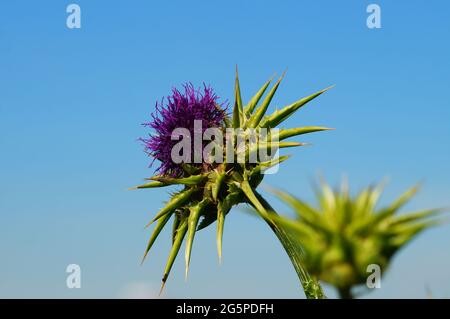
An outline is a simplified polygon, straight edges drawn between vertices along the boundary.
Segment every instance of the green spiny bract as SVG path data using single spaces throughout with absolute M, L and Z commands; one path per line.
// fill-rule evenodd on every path
M 171 217 L 173 217 L 172 236 L 173 242 L 162 280 L 164 285 L 183 241 L 186 237 L 185 263 L 187 276 L 193 241 L 196 231 L 206 227 L 217 220 L 217 246 L 219 261 L 222 255 L 222 240 L 225 218 L 232 207 L 241 203 L 246 203 L 259 208 L 262 217 L 268 222 L 272 222 L 268 215 L 269 213 L 261 204 L 262 197 L 255 191 L 263 178 L 263 171 L 286 160 L 289 156 L 282 156 L 268 161 L 249 163 L 225 162 L 213 165 L 206 165 L 202 168 L 185 163 L 182 165 L 184 172 L 182 177 L 165 176 L 159 175 L 149 178 L 150 182 L 136 187 L 137 189 L 154 188 L 176 185 L 181 185 L 182 189 L 173 195 L 164 207 L 160 210 L 149 224 L 156 223 L 144 254 L 144 260 L 159 234 Z M 269 105 L 283 77 L 280 78 L 263 98 L 264 94 L 272 81 L 268 80 L 245 106 L 242 103 L 238 76 L 236 71 L 235 90 L 235 99 L 232 117 L 225 119 L 226 127 L 230 128 L 257 129 L 265 128 L 269 131 L 276 127 L 307 103 L 326 91 L 325 89 L 297 101 L 269 115 L 265 115 Z M 313 132 L 328 130 L 330 128 L 315 126 L 286 129 L 281 129 L 271 136 L 274 142 L 266 143 L 279 148 L 301 146 L 301 143 L 283 142 L 284 139 Z M 309 277 L 305 277 L 304 286 L 309 285 L 315 289 L 310 297 L 321 297 L 322 291 L 314 285 Z M 246 157 L 250 150 L 246 149 Z
M 297 219 L 293 220 L 278 216 L 279 220 L 299 243 L 304 254 L 304 264 L 307 271 L 320 280 L 336 287 L 342 298 L 352 298 L 351 287 L 365 283 L 369 275 L 368 266 L 372 264 L 378 265 L 383 273 L 388 267 L 390 261 L 394 254 L 424 230 L 440 222 L 436 219 L 432 218 L 442 210 L 438 209 L 425 210 L 406 214 L 398 214 L 399 210 L 414 196 L 417 191 L 418 187 L 413 187 L 408 190 L 389 206 L 377 209 L 377 203 L 382 191 L 382 185 L 367 188 L 354 197 L 350 196 L 346 182 L 342 183 L 341 191 L 333 191 L 326 183 L 322 181 L 321 190 L 316 192 L 319 207 L 315 208 L 307 203 L 285 192 L 273 190 L 274 194 L 293 208 L 297 215 Z

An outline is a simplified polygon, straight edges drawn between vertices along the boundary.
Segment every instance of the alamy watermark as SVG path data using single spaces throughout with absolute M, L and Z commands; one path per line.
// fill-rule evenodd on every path
M 366 269 L 366 273 L 371 273 L 367 278 L 366 282 L 366 286 L 370 289 L 372 289 L 377 288 L 377 289 L 381 288 L 381 267 L 377 264 L 369 264 Z
M 249 128 L 245 129 L 239 128 L 208 128 L 203 130 L 201 120 L 194 120 L 193 135 L 188 128 L 178 128 L 174 129 L 171 135 L 171 140 L 178 141 L 171 149 L 171 160 L 176 164 L 187 163 L 185 164 L 198 163 L 216 164 L 225 163 L 254 164 L 265 162 L 276 161 L 279 155 L 279 129 L 256 128 Z M 273 174 L 277 171 L 276 164 L 262 173 L 269 174 Z
M 381 27 L 381 7 L 377 4 L 369 4 L 366 9 L 366 12 L 370 15 L 367 17 L 366 24 L 369 29 L 380 29 Z
M 67 288 L 71 289 L 76 288 L 81 288 L 81 267 L 77 264 L 69 264 L 66 268 L 66 272 L 70 274 L 66 277 L 66 284 Z
M 69 13 L 66 20 L 66 26 L 70 29 L 80 29 L 81 27 L 81 9 L 79 5 L 77 4 L 69 4 L 66 8 L 66 12 Z

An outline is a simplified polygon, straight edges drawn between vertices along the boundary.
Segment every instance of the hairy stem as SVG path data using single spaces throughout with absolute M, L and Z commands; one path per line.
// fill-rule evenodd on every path
M 316 279 L 310 276 L 308 272 L 304 269 L 302 261 L 302 253 L 299 246 L 294 243 L 286 231 L 273 220 L 265 217 L 265 221 L 274 232 L 288 255 L 300 281 L 307 299 L 321 299 L 326 298 L 320 285 Z M 255 192 L 258 199 L 270 215 L 271 214 L 277 214 L 271 206 L 259 193 Z

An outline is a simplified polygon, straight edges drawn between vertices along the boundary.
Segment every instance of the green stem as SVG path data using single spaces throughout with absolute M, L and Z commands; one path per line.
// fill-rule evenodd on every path
M 352 299 L 354 298 L 351 292 L 351 291 L 350 287 L 342 287 L 338 289 L 340 299 Z
M 310 274 L 303 268 L 301 252 L 298 245 L 294 244 L 290 237 L 283 228 L 276 224 L 276 222 L 272 219 L 264 218 L 265 221 L 274 232 L 288 255 L 301 283 L 307 299 L 321 299 L 326 298 L 320 285 L 316 279 L 310 276 Z M 255 192 L 255 194 L 260 202 L 270 214 L 277 214 L 271 206 L 259 193 Z

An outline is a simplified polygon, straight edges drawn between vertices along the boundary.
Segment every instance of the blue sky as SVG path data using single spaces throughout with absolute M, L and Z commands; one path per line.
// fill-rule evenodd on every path
M 165 190 L 134 192 L 125 190 L 153 173 L 137 139 L 148 132 L 139 124 L 147 121 L 156 100 L 186 81 L 211 84 L 222 98 L 232 100 L 234 68 L 238 63 L 244 99 L 249 98 L 268 77 L 289 70 L 271 107 L 281 106 L 331 84 L 337 86 L 293 116 L 286 125 L 323 125 L 335 127 L 335 131 L 318 133 L 304 138 L 312 147 L 291 151 L 294 156 L 275 174 L 265 179 L 266 184 L 286 189 L 308 200 L 312 199 L 310 181 L 319 171 L 333 183 L 346 173 L 355 189 L 388 176 L 391 181 L 383 200 L 390 200 L 417 181 L 424 181 L 423 190 L 407 208 L 412 209 L 450 205 L 449 93 L 450 79 L 450 45 L 447 39 L 450 28 L 450 4 L 446 1 L 374 1 L 382 7 L 382 29 L 372 30 L 366 27 L 368 1 L 228 1 L 168 1 L 164 3 L 145 1 L 99 1 L 76 1 L 82 12 L 81 29 L 71 30 L 66 27 L 68 1 L 2 2 L 0 8 L 0 297 L 118 297 L 153 294 L 158 289 L 169 246 L 169 235 L 164 232 L 144 266 L 138 265 L 149 234 L 143 227 L 169 196 Z M 194 245 L 189 278 L 185 283 L 182 257 L 177 260 L 167 286 L 166 297 L 270 297 L 303 298 L 295 273 L 277 240 L 263 222 L 236 208 L 227 219 L 224 237 L 224 262 L 219 267 L 216 256 L 214 227 L 198 233 Z M 450 297 L 450 226 L 446 225 L 423 234 L 396 257 L 389 272 L 382 278 L 382 287 L 366 297 L 426 297 L 428 288 L 434 297 Z M 82 289 L 66 288 L 66 265 L 78 263 L 82 270 Z M 284 213 L 289 211 L 278 203 L 274 206 Z

